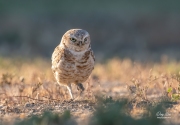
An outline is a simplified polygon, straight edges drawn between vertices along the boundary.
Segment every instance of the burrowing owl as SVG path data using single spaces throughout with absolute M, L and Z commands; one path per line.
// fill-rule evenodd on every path
M 55 78 L 58 83 L 58 84 L 66 86 L 72 99 L 73 99 L 72 89 L 71 88 L 71 84 L 73 83 L 76 85 L 81 94 L 84 90 L 82 83 L 86 81 L 90 75 L 94 67 L 95 58 L 91 49 L 90 40 L 90 36 L 88 32 L 84 30 L 80 29 L 71 29 L 66 32 L 63 36 L 60 43 L 55 49 L 52 55 L 52 70 Z

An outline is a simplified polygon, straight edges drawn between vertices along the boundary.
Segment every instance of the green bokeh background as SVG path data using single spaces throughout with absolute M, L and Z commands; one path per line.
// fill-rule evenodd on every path
M 95 53 L 98 62 L 99 61 L 115 57 L 124 58 L 129 58 L 133 60 L 144 61 L 159 61 L 166 56 L 170 60 L 179 60 L 180 58 L 179 54 L 180 46 L 180 0 L 137 0 L 110 0 L 112 1 L 104 0 L 89 1 L 79 0 L 74 1 L 72 0 L 8 0 L 0 0 L 0 56 L 11 57 L 26 57 L 30 58 L 39 57 L 50 58 L 54 49 L 59 43 L 63 34 L 68 30 L 74 28 L 81 28 L 86 30 L 90 33 L 92 41 L 92 47 Z

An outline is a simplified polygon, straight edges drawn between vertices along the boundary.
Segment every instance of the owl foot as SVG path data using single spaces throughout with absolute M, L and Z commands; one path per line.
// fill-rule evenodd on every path
M 77 90 L 83 92 L 85 90 L 82 84 L 80 83 L 78 83 L 77 86 Z
M 74 97 L 73 99 L 70 99 L 70 102 L 73 102 L 74 101 Z

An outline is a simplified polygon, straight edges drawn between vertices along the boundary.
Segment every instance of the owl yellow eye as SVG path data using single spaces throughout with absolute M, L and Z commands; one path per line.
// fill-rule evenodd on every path
M 87 38 L 85 38 L 84 41 L 85 43 L 87 40 Z
M 76 42 L 76 39 L 75 38 L 71 38 L 69 39 L 73 42 Z

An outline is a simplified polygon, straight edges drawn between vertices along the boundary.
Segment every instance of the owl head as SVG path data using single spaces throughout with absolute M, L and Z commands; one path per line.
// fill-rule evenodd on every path
M 80 51 L 87 50 L 90 46 L 90 36 L 88 32 L 84 30 L 80 29 L 72 29 L 70 30 L 69 30 L 63 35 L 60 45 L 62 45 L 70 49 L 71 50 L 76 51 Z

